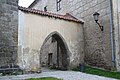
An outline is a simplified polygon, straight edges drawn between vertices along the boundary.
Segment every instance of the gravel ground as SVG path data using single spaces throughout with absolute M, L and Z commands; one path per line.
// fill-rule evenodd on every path
M 50 72 L 45 71 L 44 72 L 37 74 L 28 74 L 13 76 L 0 76 L 0 80 L 23 80 L 29 78 L 33 78 L 48 77 L 53 77 L 60 78 L 64 80 L 115 80 L 117 79 L 108 78 L 95 75 L 88 74 L 79 72 L 71 71 L 48 71 Z

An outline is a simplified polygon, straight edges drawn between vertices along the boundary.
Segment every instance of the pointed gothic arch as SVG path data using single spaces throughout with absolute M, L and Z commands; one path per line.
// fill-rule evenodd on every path
M 43 65 L 49 67 L 47 66 L 53 67 L 59 69 L 65 70 L 69 69 L 69 62 L 70 64 L 69 55 L 69 50 L 67 44 L 65 40 L 62 36 L 61 34 L 56 31 L 51 33 L 46 37 L 46 38 L 43 43 L 41 47 L 40 54 L 40 63 L 43 67 Z M 55 47 L 54 50 L 50 48 L 52 47 L 49 45 L 56 45 L 54 47 L 56 46 L 56 50 L 55 51 Z M 53 52 L 49 52 L 50 49 L 54 51 Z

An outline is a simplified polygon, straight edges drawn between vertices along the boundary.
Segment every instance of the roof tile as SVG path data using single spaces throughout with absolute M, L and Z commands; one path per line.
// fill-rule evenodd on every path
M 32 9 L 24 7 L 19 6 L 19 10 L 29 13 L 37 14 L 45 16 L 57 18 L 65 20 L 72 21 L 76 22 L 81 23 L 83 24 L 84 22 L 79 20 L 68 13 L 65 14 L 67 15 L 62 15 L 54 13 L 41 11 L 41 10 Z

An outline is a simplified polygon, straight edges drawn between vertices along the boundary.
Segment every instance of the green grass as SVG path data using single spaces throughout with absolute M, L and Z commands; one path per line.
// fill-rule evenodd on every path
M 99 69 L 86 66 L 84 72 L 85 73 L 97 75 L 106 77 L 113 78 L 120 79 L 120 72 L 112 72 Z M 73 69 L 75 71 L 80 71 L 78 66 L 77 68 Z
M 41 78 L 35 78 L 25 79 L 28 80 L 62 80 L 64 79 L 60 79 L 51 77 L 45 77 Z

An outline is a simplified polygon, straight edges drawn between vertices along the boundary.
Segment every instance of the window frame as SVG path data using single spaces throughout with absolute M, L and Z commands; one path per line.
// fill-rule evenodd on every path
M 56 3 L 57 11 L 60 11 L 61 9 L 61 1 L 63 0 L 56 0 Z

